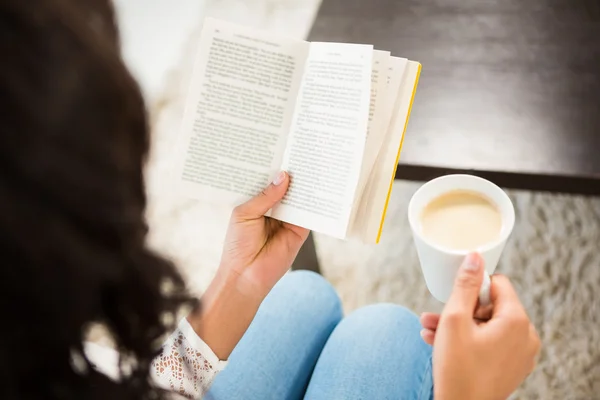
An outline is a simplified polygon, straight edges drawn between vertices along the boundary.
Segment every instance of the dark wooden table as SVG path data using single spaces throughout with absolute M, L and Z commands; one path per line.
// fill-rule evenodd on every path
M 600 195 L 600 0 L 323 0 L 309 39 L 313 41 L 333 41 L 374 44 L 377 49 L 390 50 L 392 54 L 420 61 L 423 68 L 396 178 L 413 180 L 427 180 L 443 174 L 466 171 L 485 177 L 504 187 Z

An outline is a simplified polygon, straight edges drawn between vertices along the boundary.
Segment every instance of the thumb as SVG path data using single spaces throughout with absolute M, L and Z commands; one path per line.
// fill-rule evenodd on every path
M 477 305 L 480 289 L 484 276 L 484 262 L 480 255 L 476 253 L 470 253 L 465 258 L 461 266 L 458 271 L 456 276 L 453 290 L 444 310 L 453 314 L 463 314 L 471 320 Z
M 289 185 L 289 175 L 283 171 L 278 173 L 270 185 L 265 188 L 262 192 L 236 208 L 235 213 L 238 218 L 243 219 L 253 219 L 260 218 L 278 202 L 284 197 Z

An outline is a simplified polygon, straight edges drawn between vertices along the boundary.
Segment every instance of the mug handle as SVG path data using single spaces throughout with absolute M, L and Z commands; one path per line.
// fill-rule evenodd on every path
M 484 269 L 484 278 L 480 289 L 479 296 L 479 302 L 480 306 L 486 306 L 490 304 L 491 304 L 490 291 L 491 284 L 491 280 L 489 275 L 487 271 Z

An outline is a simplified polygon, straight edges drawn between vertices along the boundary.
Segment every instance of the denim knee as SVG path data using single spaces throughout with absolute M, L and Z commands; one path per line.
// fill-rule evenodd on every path
M 275 287 L 272 291 L 276 291 L 280 301 L 285 302 L 290 308 L 290 312 L 299 313 L 298 317 L 305 316 L 310 319 L 318 316 L 336 324 L 341 320 L 343 313 L 340 299 L 332 285 L 324 278 L 320 275 L 311 271 L 299 270 L 286 274 Z
M 384 339 L 388 338 L 418 340 L 420 339 L 420 325 L 418 317 L 411 311 L 404 307 L 398 305 L 386 303 L 381 303 L 362 307 L 348 315 L 340 325 L 339 328 L 353 332 L 354 335 L 363 335 L 366 337 L 371 337 L 375 336 L 379 339 Z
M 335 328 L 321 354 L 314 371 L 304 399 L 428 399 L 432 398 L 431 355 L 432 348 L 421 340 L 419 332 L 420 326 L 417 316 L 405 308 L 390 304 L 378 304 L 361 308 L 350 314 Z

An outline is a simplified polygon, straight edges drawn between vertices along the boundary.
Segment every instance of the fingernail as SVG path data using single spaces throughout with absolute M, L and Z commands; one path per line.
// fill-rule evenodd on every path
M 420 331 L 420 336 L 424 339 L 425 339 L 426 331 L 427 330 L 423 329 L 421 330 Z
M 280 171 L 274 179 L 272 183 L 276 186 L 280 185 L 285 179 L 286 178 L 286 174 L 284 171 Z
M 479 255 L 475 253 L 471 253 L 469 254 L 468 254 L 463 262 L 462 267 L 464 270 L 473 272 L 478 271 L 481 266 L 481 259 Z

